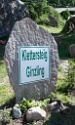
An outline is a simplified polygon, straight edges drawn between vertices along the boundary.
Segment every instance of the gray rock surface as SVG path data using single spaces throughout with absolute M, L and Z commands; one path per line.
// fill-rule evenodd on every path
M 75 28 L 75 16 L 71 17 L 66 21 L 66 22 L 63 28 L 62 32 L 67 33 L 68 33 L 72 32 Z
M 56 100 L 54 101 L 49 104 L 48 103 L 47 110 L 48 112 L 53 113 L 59 112 L 64 109 L 64 107 L 63 103 L 59 100 Z
M 73 44 L 69 46 L 69 51 L 72 58 L 75 58 L 75 44 Z
M 23 4 L 20 0 L 0 0 L 0 37 L 5 36 L 9 36 L 11 31 L 13 27 L 15 22 L 20 20 L 26 17 L 28 17 L 29 13 L 28 15 L 28 11 L 25 5 L 24 6 L 24 2 Z
M 58 21 L 56 20 L 57 19 L 51 16 L 49 16 L 50 22 L 50 26 L 57 27 L 58 25 Z
M 17 119 L 21 117 L 22 113 L 19 107 L 18 108 L 18 104 L 16 104 L 13 108 L 13 117 Z
M 27 111 L 26 116 L 26 120 L 29 122 L 37 120 L 41 120 L 45 118 L 46 116 L 46 112 L 42 109 L 39 107 L 31 107 L 33 108 L 29 108 Z
M 26 99 L 30 99 L 32 98 L 36 100 L 41 99 L 48 98 L 51 92 L 56 92 L 56 87 L 57 73 L 59 60 L 58 53 L 57 44 L 51 34 L 46 31 L 42 28 L 41 28 L 34 22 L 29 18 L 26 18 L 22 20 L 17 22 L 14 26 L 5 49 L 5 60 L 8 73 L 9 77 L 10 83 L 12 86 L 15 92 L 16 96 L 16 101 L 18 102 L 22 100 L 24 96 Z M 50 46 L 50 80 L 46 80 L 34 82 L 34 83 L 19 85 L 19 81 L 18 58 L 18 47 L 20 46 Z

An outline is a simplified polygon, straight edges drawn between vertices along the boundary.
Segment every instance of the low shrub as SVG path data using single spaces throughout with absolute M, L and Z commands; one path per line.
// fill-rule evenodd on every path
M 44 24 L 48 26 L 58 27 L 60 25 L 64 23 L 64 21 L 61 16 L 53 7 L 49 6 L 47 6 L 46 9 L 45 11 L 44 9 L 45 13 L 42 13 L 42 14 L 39 19 L 40 20 L 36 22 L 39 24 Z
M 69 62 L 68 70 L 67 79 L 67 88 L 68 90 L 72 90 L 75 89 L 75 59 L 71 59 L 67 62 Z
M 56 95 L 52 92 L 50 95 L 50 102 L 51 102 L 57 99 Z
M 70 18 L 70 13 L 68 9 L 62 13 L 62 17 L 66 20 L 68 20 L 69 16 Z
M 47 99 L 40 101 L 35 101 L 34 99 L 30 100 L 24 99 L 20 102 L 19 106 L 22 112 L 23 111 L 24 111 L 32 107 L 37 107 L 38 106 L 44 109 L 45 109 L 47 105 L 50 100 L 50 98 L 47 98 Z
M 66 74 L 63 79 L 60 80 L 60 78 L 57 82 L 57 91 L 64 92 L 64 93 L 68 93 L 70 91 L 75 90 L 75 59 L 69 59 L 68 62 L 68 70 Z
M 62 71 L 62 69 L 63 69 L 61 65 L 58 66 L 58 71 Z

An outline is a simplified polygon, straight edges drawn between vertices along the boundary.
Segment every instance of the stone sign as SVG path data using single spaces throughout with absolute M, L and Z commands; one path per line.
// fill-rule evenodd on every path
M 26 84 L 31 82 L 35 82 L 43 80 L 47 80 L 48 79 L 49 81 L 50 77 L 50 67 L 49 63 L 50 65 L 49 54 L 49 49 L 50 49 L 47 45 L 46 47 L 44 46 L 39 46 L 41 47 L 37 46 L 30 46 L 28 47 L 20 47 L 19 50 L 19 77 L 20 81 L 19 79 L 19 84 Z
M 20 102 L 23 98 L 24 96 L 27 99 L 36 99 L 34 100 L 43 99 L 49 97 L 50 93 L 56 91 L 55 86 L 56 86 L 57 74 L 59 60 L 58 55 L 57 43 L 55 41 L 52 35 L 39 26 L 29 18 L 26 18 L 22 20 L 15 23 L 15 24 L 10 35 L 8 42 L 5 49 L 5 60 L 8 73 L 9 77 L 10 83 L 12 86 L 15 92 L 16 96 L 16 102 Z M 39 47 L 44 46 L 49 46 L 50 48 L 49 56 L 50 60 L 49 66 L 51 67 L 47 70 L 50 70 L 50 79 L 48 80 L 39 81 L 27 84 L 20 85 L 19 82 L 19 70 L 18 66 L 19 58 L 19 53 L 18 48 L 25 46 L 23 47 L 27 46 L 30 47 L 35 46 Z M 43 66 L 43 63 L 42 64 Z

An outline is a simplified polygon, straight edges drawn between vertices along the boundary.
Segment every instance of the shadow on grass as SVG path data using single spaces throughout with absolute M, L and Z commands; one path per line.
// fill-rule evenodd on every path
M 0 45 L 0 61 L 3 60 L 5 51 L 5 45 Z
M 0 108 L 1 110 L 5 108 L 12 108 L 15 104 L 15 97 L 13 98 L 6 103 L 5 103 L 1 105 L 0 104 Z
M 0 60 L 3 60 L 5 51 L 5 48 L 6 44 L 1 44 L 0 45 Z M 2 40 L 6 41 L 7 44 L 8 38 L 8 36 L 4 36 L 6 37 L 0 37 L 0 40 Z
M 59 57 L 62 59 L 67 59 L 71 58 L 69 50 L 69 46 L 73 44 L 75 44 L 75 35 L 73 34 L 69 34 L 71 35 L 63 35 L 63 37 L 59 36 L 60 37 L 55 37 L 55 39 L 57 43 L 58 47 Z
M 43 125 L 75 125 L 75 106 L 73 106 L 69 105 L 68 108 L 67 107 L 64 111 L 63 109 L 62 111 L 51 115 L 49 118 Z

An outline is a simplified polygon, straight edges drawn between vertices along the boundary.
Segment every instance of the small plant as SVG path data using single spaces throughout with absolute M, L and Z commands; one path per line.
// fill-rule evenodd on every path
M 75 59 L 72 59 L 68 60 L 68 69 L 66 74 L 62 80 L 58 80 L 57 83 L 57 91 L 62 91 L 60 92 L 68 93 L 70 91 L 75 90 Z
M 58 92 L 67 93 L 67 85 L 66 80 L 67 80 L 66 76 L 62 79 L 60 79 L 57 81 L 56 88 Z
M 7 125 L 10 121 L 11 117 L 10 116 L 10 111 L 8 111 L 5 107 L 4 110 L 3 109 L 2 114 L 0 118 L 0 125 Z
M 34 100 L 27 100 L 25 99 L 21 101 L 20 105 L 20 109 L 23 111 L 28 109 L 32 107 L 35 107 L 39 105 L 39 102 Z
M 32 107 L 37 107 L 38 106 L 42 108 L 43 109 L 45 109 L 47 105 L 50 100 L 49 98 L 46 99 L 41 101 L 29 100 L 25 100 L 27 99 L 22 100 L 20 104 L 19 104 L 21 111 L 24 111 Z
M 64 11 L 62 15 L 65 20 L 66 20 L 70 17 L 70 13 L 68 9 L 65 11 Z
M 68 71 L 67 80 L 67 84 L 68 90 L 71 90 L 75 89 L 75 59 L 71 59 L 67 62 L 69 62 Z
M 50 95 L 50 102 L 54 101 L 56 99 L 56 95 L 52 92 Z
M 62 71 L 63 67 L 62 69 L 62 66 L 59 65 L 58 67 L 58 71 Z
M 39 106 L 43 109 L 45 109 L 46 108 L 48 103 L 50 102 L 50 98 L 46 98 L 48 99 L 43 99 L 45 100 L 41 101 L 41 106 Z
M 30 104 L 29 100 L 25 100 L 27 99 L 23 100 L 22 100 L 20 104 L 20 109 L 23 111 L 28 109 L 29 107 L 30 109 Z

